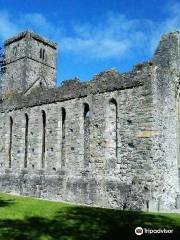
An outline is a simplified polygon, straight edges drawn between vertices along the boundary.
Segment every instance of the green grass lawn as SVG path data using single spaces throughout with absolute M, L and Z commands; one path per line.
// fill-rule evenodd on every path
M 178 228 L 180 228 L 180 214 L 161 214 L 138 212 L 116 210 L 108 209 L 85 207 L 69 204 L 35 199 L 27 197 L 18 197 L 6 194 L 0 193 L 0 240 L 60 240 L 91 240 L 100 239 L 104 240 L 125 239 L 142 239 L 142 236 L 135 236 L 134 231 L 135 227 L 139 226 L 154 229 L 174 229 L 175 233 L 170 235 L 164 234 L 162 239 L 180 239 L 180 235 L 178 232 Z M 160 239 L 161 235 L 155 234 L 146 234 L 146 237 L 152 237 L 150 239 Z

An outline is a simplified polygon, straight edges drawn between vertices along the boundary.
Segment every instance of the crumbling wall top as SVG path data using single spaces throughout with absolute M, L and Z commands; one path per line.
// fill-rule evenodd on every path
M 144 85 L 144 83 L 150 80 L 151 73 L 152 69 L 152 62 L 146 62 L 141 64 L 141 68 L 134 67 L 132 71 L 127 73 L 121 74 L 117 71 L 113 69 L 108 70 L 95 75 L 92 80 L 83 82 L 81 82 L 77 77 L 66 81 L 62 81 L 61 86 L 57 88 L 45 89 L 40 88 L 42 87 L 37 87 L 32 90 L 28 95 L 16 92 L 9 93 L 3 96 L 3 101 L 1 105 L 0 104 L 1 111 L 11 111 L 16 109 L 20 109 L 26 107 L 30 107 L 45 104 L 68 100 L 76 98 L 80 98 L 85 97 L 91 94 L 95 94 L 131 88 L 135 88 Z

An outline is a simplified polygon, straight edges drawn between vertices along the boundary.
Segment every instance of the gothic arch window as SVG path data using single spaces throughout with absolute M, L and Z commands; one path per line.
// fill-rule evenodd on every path
M 9 128 L 10 126 L 9 133 L 9 168 L 11 168 L 12 154 L 12 140 L 13 126 L 13 119 L 14 118 L 10 117 L 10 122 L 9 120 L 10 125 Z
M 88 118 L 90 113 L 89 105 L 86 103 L 84 103 L 84 120 Z
M 17 46 L 14 46 L 13 49 L 13 55 L 16 56 L 17 54 Z
M 25 113 L 25 149 L 24 164 L 24 168 L 27 168 L 27 163 L 28 149 L 28 134 L 29 122 L 29 118 L 27 113 Z
M 40 51 L 40 58 L 44 60 L 45 58 L 45 49 L 41 48 Z
M 44 57 L 42 57 L 44 61 L 45 57 L 45 49 L 43 49 L 43 55 L 42 56 Z
M 45 166 L 45 157 L 46 141 L 46 114 L 44 110 L 42 110 L 42 154 L 41 163 L 41 167 L 44 168 Z
M 41 47 L 40 52 L 40 57 L 42 60 L 43 56 L 43 49 Z
M 108 146 L 111 153 L 111 156 L 115 157 L 113 158 L 117 157 L 118 151 L 117 152 L 118 148 L 117 129 L 117 103 L 115 99 L 113 98 L 112 97 L 109 101 L 108 114 L 108 124 L 107 122 L 108 130 L 108 142 L 109 142 Z
M 88 104 L 86 103 L 84 103 L 84 114 L 83 112 L 84 118 L 84 164 L 86 168 L 89 164 L 90 152 L 90 114 L 91 116 L 90 112 L 90 108 Z
M 62 107 L 61 110 L 61 129 L 62 133 L 61 137 L 62 135 L 61 142 L 61 165 L 64 166 L 65 166 L 65 151 L 66 135 L 66 112 L 65 108 Z
M 117 103 L 115 99 L 113 98 L 112 97 L 109 101 L 110 104 L 115 104 L 113 105 L 117 106 Z

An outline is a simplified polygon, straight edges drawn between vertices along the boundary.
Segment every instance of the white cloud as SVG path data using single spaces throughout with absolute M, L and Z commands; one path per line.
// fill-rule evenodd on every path
M 1 11 L 0 14 L 0 36 L 1 40 L 4 40 L 13 35 L 19 31 L 19 28 L 15 21 L 11 20 L 9 14 L 5 11 Z
M 20 22 L 19 24 L 23 26 L 25 25 L 31 27 L 29 28 L 34 29 L 39 32 L 46 36 L 46 35 L 48 36 L 59 35 L 60 33 L 60 29 L 48 20 L 45 16 L 40 13 L 28 13 L 21 17 Z
M 81 59 L 97 60 L 112 59 L 126 59 L 132 56 L 141 55 L 145 54 L 148 55 L 153 51 L 158 42 L 161 35 L 166 32 L 175 30 L 180 28 L 180 3 L 175 2 L 163 9 L 166 16 L 163 20 L 158 22 L 147 19 L 131 19 L 120 13 L 109 12 L 102 17 L 99 17 L 96 22 L 87 22 L 82 24 L 72 23 L 68 30 L 65 25 L 61 24 L 58 26 L 52 22 L 46 17 L 40 13 L 28 13 L 24 15 L 20 15 L 15 17 L 11 14 L 5 11 L 0 11 L 0 39 L 3 40 L 20 31 L 27 29 L 32 29 L 37 32 L 56 41 L 58 41 L 61 47 L 61 52 L 75 56 Z
M 105 16 L 105 20 L 93 25 L 88 23 L 83 24 L 74 26 L 74 33 L 72 37 L 65 37 L 61 39 L 61 43 L 63 51 L 70 52 L 78 56 L 91 58 L 98 59 L 105 59 L 110 58 L 119 59 L 126 58 L 140 54 L 151 55 L 154 51 L 159 41 L 162 34 L 180 29 L 180 4 L 177 2 L 172 2 L 164 8 L 164 12 L 166 16 L 162 21 L 153 21 L 149 19 L 128 19 L 125 15 L 117 13 L 110 12 Z
M 166 33 L 175 31 L 180 30 L 180 3 L 172 1 L 168 5 L 167 4 L 163 10 L 164 12 L 167 16 L 165 19 L 159 22 L 152 22 L 152 25 L 150 29 L 149 30 L 148 35 L 151 36 L 151 40 L 150 43 L 149 48 L 152 54 L 160 39 L 160 36 Z
M 61 39 L 62 50 L 70 52 L 76 54 L 76 55 L 81 54 L 90 58 L 96 58 L 100 59 L 111 58 L 115 58 L 119 57 L 120 58 L 130 53 L 130 52 L 134 45 L 139 44 L 139 42 L 144 43 L 145 39 L 144 34 L 140 30 L 140 20 L 128 20 L 125 16 L 121 14 L 116 14 L 110 13 L 106 15 L 106 20 L 96 25 L 91 24 L 75 25 L 73 29 L 74 31 L 72 37 L 65 37 Z

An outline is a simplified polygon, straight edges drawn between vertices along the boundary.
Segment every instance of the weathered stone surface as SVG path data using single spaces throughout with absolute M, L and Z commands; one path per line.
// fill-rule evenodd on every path
M 96 206 L 153 211 L 171 211 L 179 207 L 179 184 L 178 169 L 180 165 L 179 156 L 180 128 L 179 77 L 180 56 L 179 33 L 177 32 L 163 36 L 153 58 L 151 61 L 135 65 L 131 72 L 122 74 L 113 69 L 97 74 L 89 82 L 81 82 L 77 78 L 63 82 L 59 88 L 54 87 L 55 74 L 56 44 L 46 40 L 33 33 L 25 32 L 5 42 L 7 64 L 5 73 L 2 77 L 2 86 L 0 110 L 0 191 L 51 199 L 67 201 Z M 11 51 L 18 42 L 20 58 L 13 56 Z M 44 60 L 40 59 L 40 50 L 45 48 L 47 56 Z M 12 83 L 10 72 L 14 72 L 14 83 Z M 40 71 L 44 78 L 38 78 Z
M 6 70 L 3 76 L 3 80 L 1 86 L 3 95 L 7 95 L 12 91 L 19 91 L 28 92 L 29 89 L 38 86 L 52 87 L 55 85 L 56 65 L 56 44 L 42 38 L 35 33 L 26 31 L 27 32 L 23 32 L 15 37 L 5 41 L 5 58 Z

